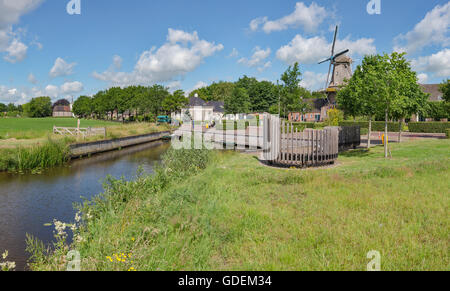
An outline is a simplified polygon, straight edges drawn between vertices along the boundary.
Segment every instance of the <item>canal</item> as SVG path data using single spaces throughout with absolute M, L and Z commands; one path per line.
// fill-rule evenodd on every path
M 0 255 L 5 250 L 9 251 L 8 260 L 16 262 L 17 270 L 26 270 L 28 255 L 25 251 L 26 233 L 31 234 L 48 244 L 53 241 L 53 228 L 44 225 L 50 223 L 55 219 L 65 222 L 73 222 L 75 213 L 73 203 L 82 202 L 82 197 L 89 199 L 103 191 L 102 183 L 108 175 L 118 178 L 134 179 L 137 171 L 140 166 L 148 173 L 152 173 L 154 165 L 160 161 L 161 156 L 171 144 L 163 142 L 154 142 L 117 151 L 97 155 L 88 159 L 72 161 L 69 165 L 48 170 L 39 175 L 23 174 L 23 175 L 0 173 Z

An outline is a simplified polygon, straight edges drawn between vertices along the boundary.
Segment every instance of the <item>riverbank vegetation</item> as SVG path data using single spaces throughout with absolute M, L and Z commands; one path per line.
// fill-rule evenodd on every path
M 41 144 L 28 147 L 18 147 L 14 149 L 0 149 L 0 171 L 21 172 L 29 171 L 38 172 L 44 169 L 64 164 L 69 160 L 69 154 L 68 145 L 70 141 L 69 139 L 62 139 L 54 140 L 49 138 L 48 140 Z
M 103 135 L 93 136 L 85 138 L 81 136 L 66 136 L 56 135 L 52 133 L 53 126 L 64 127 L 76 127 L 77 123 L 77 119 L 67 118 L 40 118 L 36 119 L 16 118 L 9 119 L 0 119 L 0 171 L 22 172 L 27 171 L 31 171 L 38 172 L 44 169 L 64 164 L 69 160 L 68 145 L 79 142 L 89 142 L 101 140 L 117 139 L 123 137 L 140 135 L 171 130 L 170 126 L 166 125 L 158 125 L 151 123 L 132 123 L 124 124 L 113 122 L 108 122 L 93 120 L 81 120 L 81 127 L 95 127 L 99 126 L 106 127 L 106 137 Z
M 154 176 L 142 175 L 135 181 L 107 179 L 105 193 L 80 207 L 84 224 L 77 233 L 81 239 L 62 252 L 48 252 L 34 239 L 30 239 L 29 250 L 34 256 L 30 266 L 32 270 L 65 270 L 67 263 L 63 254 L 69 249 L 81 252 L 81 270 L 233 270 L 365 270 L 368 262 L 367 253 L 373 250 L 380 251 L 383 270 L 448 270 L 449 197 L 450 161 L 448 140 L 427 140 L 392 145 L 395 154 L 391 160 L 384 160 L 382 147 L 352 151 L 341 155 L 335 167 L 308 170 L 271 168 L 263 165 L 252 155 L 230 152 L 170 151 L 164 159 L 165 166 L 157 170 Z

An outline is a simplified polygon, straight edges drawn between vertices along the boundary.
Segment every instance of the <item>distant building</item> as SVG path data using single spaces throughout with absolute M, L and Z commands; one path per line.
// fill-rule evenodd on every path
M 305 99 L 306 102 L 309 106 L 310 110 L 303 113 L 293 112 L 289 114 L 288 118 L 290 122 L 322 122 L 326 119 L 328 110 L 334 106 L 330 106 L 327 99 L 321 98 L 316 99 Z
M 440 90 L 440 84 L 419 84 L 422 89 L 424 93 L 430 94 L 429 101 L 434 102 L 441 102 L 443 99 L 443 94 Z M 435 121 L 432 119 L 426 119 L 418 115 L 413 115 L 411 119 L 411 120 L 415 122 L 424 121 Z
M 72 105 L 68 100 L 64 99 L 61 99 L 59 100 L 53 104 L 53 117 L 74 117 L 73 113 L 72 112 Z
M 218 101 L 214 101 L 206 102 L 200 98 L 196 95 L 195 97 L 190 97 L 188 107 L 183 109 L 179 112 L 171 113 L 172 120 L 177 120 L 182 121 L 189 118 L 195 121 L 206 121 L 221 120 L 225 113 L 224 106 L 224 102 Z

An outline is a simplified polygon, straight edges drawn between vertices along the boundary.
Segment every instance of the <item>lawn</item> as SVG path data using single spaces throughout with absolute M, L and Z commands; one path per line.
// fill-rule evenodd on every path
M 53 139 L 62 139 L 61 135 L 53 135 L 53 126 L 62 127 L 77 127 L 77 119 L 69 118 L 0 118 L 0 149 L 14 149 L 18 147 L 29 147 L 42 144 L 47 142 L 49 136 Z M 107 139 L 113 139 L 128 136 L 144 134 L 167 130 L 170 128 L 165 125 L 158 126 L 148 123 L 135 123 L 123 124 L 115 122 L 102 121 L 98 120 L 86 120 L 82 119 L 80 125 L 81 128 L 92 127 L 107 127 Z M 92 141 L 104 139 L 103 135 L 84 139 L 77 141 Z
M 53 131 L 53 126 L 64 127 L 77 127 L 77 119 L 73 118 L 0 118 L 0 139 L 14 138 L 17 139 L 31 139 L 44 137 Z M 81 127 L 101 127 L 117 125 L 117 123 L 93 120 L 81 120 Z
M 372 250 L 380 251 L 382 270 L 449 270 L 450 199 L 450 140 L 428 140 L 392 145 L 393 159 L 384 160 L 382 147 L 373 148 L 370 152 L 359 150 L 342 154 L 336 166 L 322 169 L 281 169 L 264 166 L 252 155 L 229 152 L 213 153 L 208 167 L 185 179 L 173 181 L 163 188 L 158 181 L 168 182 L 166 178 L 143 177 L 134 182 L 114 181 L 104 203 L 96 200 L 97 207 L 90 208 L 85 228 L 82 232 L 83 242 L 72 246 L 81 252 L 83 270 L 126 270 L 131 267 L 140 270 L 365 270 L 368 263 L 367 253 Z M 32 269 L 63 269 L 65 265 L 54 265 L 57 260 L 40 258 Z M 128 254 L 125 262 L 116 262 L 113 254 Z

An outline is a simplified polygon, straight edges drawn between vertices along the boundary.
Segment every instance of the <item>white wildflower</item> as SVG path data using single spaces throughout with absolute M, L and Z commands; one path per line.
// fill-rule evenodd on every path
M 6 250 L 2 255 L 3 260 L 5 260 L 8 256 L 8 251 Z

